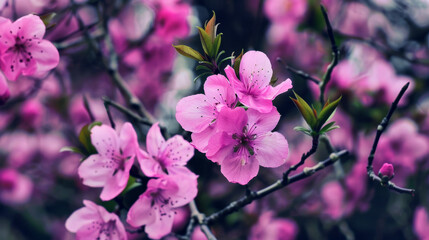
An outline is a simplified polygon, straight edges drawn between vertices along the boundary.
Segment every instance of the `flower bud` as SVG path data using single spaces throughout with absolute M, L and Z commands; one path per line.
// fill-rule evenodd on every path
M 378 174 L 381 179 L 385 182 L 389 181 L 390 180 L 394 177 L 394 170 L 393 165 L 388 163 L 384 163 L 380 169 Z

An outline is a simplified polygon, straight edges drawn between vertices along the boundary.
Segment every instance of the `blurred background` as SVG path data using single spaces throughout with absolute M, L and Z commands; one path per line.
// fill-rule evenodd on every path
M 294 90 L 308 102 L 317 102 L 319 94 L 318 85 L 286 69 L 290 67 L 303 71 L 320 80 L 332 59 L 332 50 L 319 4 L 325 5 L 340 51 L 339 63 L 334 69 L 325 96 L 334 99 L 342 95 L 342 100 L 333 120 L 341 127 L 327 134 L 336 149 L 347 149 L 351 153 L 349 158 L 306 179 L 274 193 L 215 223 L 210 227 L 219 239 L 429 239 L 429 225 L 429 0 L 365 0 L 361 1 L 339 0 L 200 0 L 190 1 L 168 0 L 2 0 L 0 4 L 2 17 L 14 20 L 30 13 L 51 17 L 44 38 L 54 43 L 60 54 L 60 65 L 46 75 L 39 77 L 22 77 L 4 84 L 0 90 L 0 232 L 0 239 L 75 239 L 63 225 L 72 212 L 81 207 L 84 198 L 104 205 L 109 210 L 114 209 L 115 202 L 102 203 L 98 198 L 101 190 L 84 186 L 78 176 L 77 171 L 82 155 L 59 150 L 66 146 L 80 146 L 79 134 L 82 127 L 94 121 L 109 122 L 102 96 L 126 105 L 125 101 L 113 83 L 105 63 L 113 54 L 117 56 L 119 72 L 131 90 L 171 135 L 184 133 L 175 119 L 175 106 L 182 97 L 201 92 L 205 78 L 197 78 L 196 61 L 177 54 L 172 45 L 184 44 L 202 52 L 196 26 L 202 26 L 215 12 L 219 33 L 223 33 L 221 47 L 226 57 L 250 50 L 264 51 L 271 60 L 275 76 L 281 81 L 291 77 Z M 289 143 L 289 156 L 287 164 L 277 169 L 262 169 L 249 185 L 252 190 L 260 189 L 274 182 L 311 147 L 311 138 L 292 129 L 305 124 L 290 98 L 292 91 L 276 97 L 274 104 L 282 116 L 276 131 L 283 133 Z M 221 174 L 218 166 L 197 152 L 187 166 L 199 176 L 199 193 L 195 201 L 204 214 L 214 213 L 245 194 L 245 187 L 229 183 Z M 408 81 L 410 85 L 380 142 L 374 159 L 374 172 L 378 172 L 383 163 L 392 163 L 395 170 L 394 184 L 416 189 L 414 196 L 393 192 L 368 179 L 366 172 L 367 160 L 377 127 L 403 85 Z M 183 233 L 189 220 L 189 209 L 183 208 L 175 221 L 174 232 Z M 318 151 L 297 171 L 328 158 L 326 147 L 322 142 Z M 134 122 L 142 147 L 149 126 Z M 116 123 L 133 120 L 112 107 L 112 115 Z M 129 239 L 147 239 L 141 234 L 129 233 Z M 112 40 L 113 53 L 105 41 L 106 36 Z M 204 239 L 200 232 L 195 232 L 192 239 Z M 231 61 L 225 61 L 219 67 L 222 71 Z M 183 134 L 190 141 L 189 132 Z

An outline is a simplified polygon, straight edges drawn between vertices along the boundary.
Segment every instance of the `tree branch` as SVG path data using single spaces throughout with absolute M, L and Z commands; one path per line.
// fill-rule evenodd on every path
M 309 80 L 317 84 L 321 83 L 320 82 L 320 80 L 313 77 L 307 73 L 301 70 L 297 69 L 294 68 L 284 63 L 282 59 L 279 57 L 278 56 L 277 60 L 284 68 L 290 72 L 299 76 L 306 80 Z

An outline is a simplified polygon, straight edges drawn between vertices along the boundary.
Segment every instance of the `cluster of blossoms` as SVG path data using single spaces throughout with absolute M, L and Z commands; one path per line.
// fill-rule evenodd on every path
M 79 175 L 83 180 L 83 184 L 92 187 L 104 187 L 99 197 L 104 201 L 112 200 L 126 189 L 130 174 L 130 169 L 134 166 L 136 158 L 142 172 L 149 178 L 146 189 L 128 211 L 127 222 L 134 227 L 145 226 L 145 230 L 149 237 L 158 239 L 171 232 L 176 209 L 187 204 L 194 199 L 197 194 L 197 176 L 185 167 L 187 163 L 193 155 L 194 149 L 190 144 L 180 136 L 176 135 L 166 141 L 162 135 L 157 123 L 150 128 L 146 140 L 147 152 L 139 148 L 136 132 L 130 123 L 124 123 L 119 135 L 110 127 L 105 125 L 95 126 L 91 129 L 91 141 L 98 153 L 91 155 L 83 161 L 78 170 Z M 66 224 L 67 229 L 72 232 L 77 232 L 77 239 L 93 239 L 94 236 L 98 237 L 118 235 L 115 239 L 127 239 L 123 225 L 115 214 L 109 213 L 103 208 L 89 201 L 84 201 L 85 207 L 78 210 L 70 216 Z
M 201 152 L 206 154 L 207 158 L 221 166 L 221 172 L 231 182 L 235 182 L 244 185 L 257 175 L 260 166 L 274 168 L 284 164 L 288 155 L 288 144 L 284 136 L 277 132 L 271 132 L 276 126 L 281 116 L 271 102 L 274 98 L 292 87 L 291 79 L 287 79 L 275 87 L 271 87 L 272 70 L 270 61 L 264 53 L 256 51 L 249 51 L 242 56 L 239 68 L 239 79 L 231 65 L 225 68 L 226 77 L 222 75 L 213 75 L 208 77 L 204 85 L 204 94 L 198 94 L 183 98 L 176 106 L 176 117 L 178 121 L 185 130 L 192 132 L 193 145 Z M 247 110 L 240 105 L 246 106 Z

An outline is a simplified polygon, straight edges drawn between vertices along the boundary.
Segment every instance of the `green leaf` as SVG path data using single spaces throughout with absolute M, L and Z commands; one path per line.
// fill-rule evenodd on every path
M 198 61 L 203 61 L 204 59 L 202 55 L 197 51 L 188 46 L 184 45 L 173 45 L 173 46 L 179 54 L 180 54 L 186 57 L 191 58 Z
M 244 52 L 243 48 L 241 52 L 235 59 L 234 62 L 233 67 L 237 76 L 239 76 L 239 69 L 242 57 L 244 53 Z
M 312 130 L 306 128 L 301 126 L 298 126 L 294 128 L 295 131 L 299 131 L 302 132 L 307 135 L 312 136 Z
M 64 146 L 66 147 L 62 147 L 60 150 L 60 152 L 71 152 L 80 154 L 84 155 L 81 150 L 77 147 L 69 146 Z
M 101 125 L 101 122 L 93 122 L 93 123 L 83 126 L 80 132 L 79 136 L 79 140 L 80 142 L 84 147 L 87 152 L 88 155 L 95 154 L 97 153 L 97 151 L 91 142 L 91 136 L 90 138 L 91 131 L 90 133 L 91 128 L 97 125 Z
M 198 29 L 199 34 L 201 42 L 203 49 L 207 56 L 212 57 L 210 54 L 212 52 L 213 44 L 211 40 L 209 35 L 205 32 L 205 30 L 200 27 L 197 27 Z
M 205 72 L 199 75 L 193 79 L 194 82 L 198 79 L 203 77 L 204 76 L 210 75 L 212 73 Z
M 217 54 L 215 61 L 217 63 L 221 55 L 222 55 L 226 52 L 223 50 Z
M 319 132 L 321 134 L 323 134 L 334 129 L 336 129 L 340 127 L 336 125 L 334 127 L 335 122 L 331 122 L 329 123 L 324 126 L 323 127 Z
M 293 102 L 294 102 L 304 119 L 311 128 L 313 130 L 315 130 L 317 122 L 316 116 L 315 116 L 312 108 L 306 103 L 304 99 L 302 99 L 299 95 L 294 92 L 296 99 L 291 98 Z
M 212 41 L 216 36 L 216 16 L 214 11 L 213 10 L 213 15 L 211 19 L 209 20 L 207 24 L 205 24 L 205 32 L 210 36 Z
M 52 13 L 47 13 L 39 16 L 46 28 L 50 28 L 54 26 L 55 24 L 56 23 L 52 23 L 53 18 L 57 15 L 56 14 L 55 12 L 50 12 Z
M 211 72 L 213 72 L 211 71 L 213 70 L 208 67 L 204 65 L 198 65 L 196 68 L 197 71 L 204 70 Z
M 229 56 L 231 57 L 227 57 L 221 60 L 218 65 L 219 65 L 226 61 L 234 58 L 234 56 Z
M 215 39 L 214 39 L 212 51 L 211 55 L 212 57 L 216 57 L 219 51 L 220 46 L 221 42 L 221 36 L 224 34 L 220 33 L 221 34 L 217 35 Z
M 328 100 L 327 102 L 321 111 L 318 117 L 317 121 L 317 125 L 319 128 L 325 124 L 333 115 L 342 97 L 340 96 L 338 99 L 331 103 L 330 104 Z

